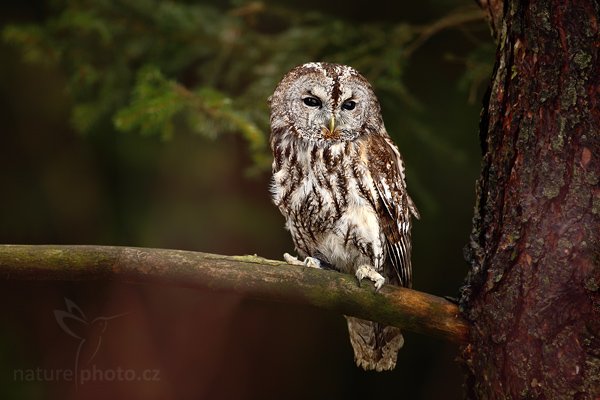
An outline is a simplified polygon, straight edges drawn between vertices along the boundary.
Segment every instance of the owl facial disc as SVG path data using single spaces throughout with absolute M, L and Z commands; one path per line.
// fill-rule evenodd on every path
M 281 121 L 299 136 L 312 142 L 327 143 L 353 140 L 378 128 L 383 124 L 379 104 L 371 86 L 365 78 L 349 66 L 325 63 L 307 63 L 291 70 L 281 81 L 271 98 L 271 110 L 282 110 L 282 118 L 271 116 L 276 125 Z

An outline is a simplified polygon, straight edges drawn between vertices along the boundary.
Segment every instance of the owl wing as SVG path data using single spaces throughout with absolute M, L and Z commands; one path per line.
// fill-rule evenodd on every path
M 388 257 L 401 286 L 410 287 L 412 283 L 411 254 L 411 212 L 418 220 L 419 214 L 412 200 L 408 195 L 404 178 L 404 168 L 400 153 L 389 137 L 376 135 L 370 137 L 369 162 L 369 168 L 378 197 L 375 202 L 378 206 L 379 219 L 385 238 L 385 246 Z

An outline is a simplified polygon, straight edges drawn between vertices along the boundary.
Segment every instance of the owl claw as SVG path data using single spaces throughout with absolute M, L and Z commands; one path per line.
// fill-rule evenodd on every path
M 294 265 L 304 265 L 302 261 L 298 260 L 298 258 L 293 256 L 288 253 L 284 253 L 283 257 L 285 261 L 289 264 Z
M 321 261 L 316 258 L 310 257 L 306 257 L 303 263 L 303 265 L 307 267 L 321 269 Z
M 298 258 L 291 255 L 285 252 L 283 256 L 285 261 L 289 264 L 293 265 L 304 266 L 312 268 L 316 268 L 320 269 L 322 268 L 321 263 L 317 258 L 311 257 L 307 257 L 303 260 L 305 261 L 300 261 Z
M 355 276 L 358 278 L 359 287 L 362 279 L 367 278 L 373 282 L 375 287 L 375 292 L 379 291 L 385 282 L 385 278 L 379 273 L 370 265 L 361 265 L 356 271 Z

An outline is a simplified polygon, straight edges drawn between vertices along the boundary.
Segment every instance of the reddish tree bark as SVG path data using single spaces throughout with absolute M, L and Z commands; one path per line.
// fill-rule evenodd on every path
M 557 0 L 522 1 L 505 0 L 501 18 L 496 15 L 489 19 L 496 24 L 498 45 L 497 60 L 490 89 L 485 101 L 480 127 L 483 155 L 482 173 L 477 186 L 477 198 L 471 242 L 466 251 L 471 268 L 461 301 L 461 309 L 472 325 L 469 344 L 463 348 L 468 397 L 474 399 L 600 399 L 600 160 L 600 68 L 599 3 L 592 0 L 568 2 Z

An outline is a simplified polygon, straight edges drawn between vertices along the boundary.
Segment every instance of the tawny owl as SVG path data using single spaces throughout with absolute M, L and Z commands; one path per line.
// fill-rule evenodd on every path
M 356 275 L 359 281 L 365 278 L 372 280 L 378 290 L 385 283 L 411 287 L 411 214 L 418 218 L 418 212 L 406 190 L 403 163 L 399 152 L 384 127 L 379 103 L 371 86 L 365 78 L 349 66 L 325 63 L 307 63 L 293 69 L 283 78 L 270 98 L 271 146 L 274 156 L 272 190 L 273 200 L 285 218 L 297 252 L 304 260 L 285 254 L 286 260 L 291 263 L 337 270 Z M 404 341 L 399 329 L 352 317 L 346 317 L 356 363 L 365 369 L 387 370 L 395 368 L 397 353 Z

